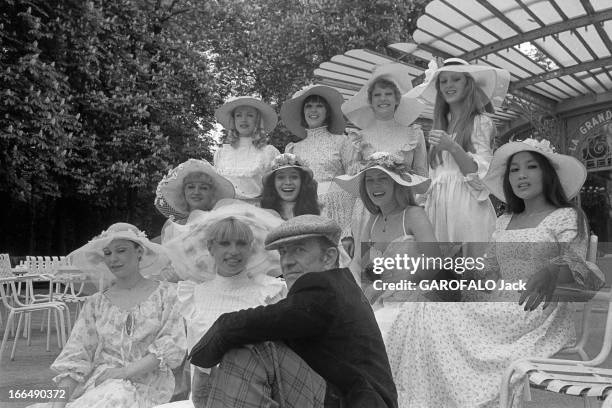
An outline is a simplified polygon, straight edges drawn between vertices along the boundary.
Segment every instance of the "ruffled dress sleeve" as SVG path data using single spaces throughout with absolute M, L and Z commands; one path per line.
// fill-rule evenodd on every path
M 477 115 L 474 120 L 474 128 L 471 139 L 475 152 L 467 152 L 468 155 L 472 157 L 477 166 L 476 172 L 465 175 L 465 181 L 472 187 L 471 192 L 475 199 L 482 201 L 487 200 L 489 196 L 489 192 L 484 185 L 482 181 L 488 170 L 492 156 L 491 141 L 495 132 L 495 126 L 493 122 L 488 116 L 482 115 Z
M 271 145 L 267 145 L 263 148 L 264 154 L 263 163 L 264 173 L 270 169 L 273 160 L 276 156 L 280 155 L 280 151 L 275 147 Z
M 175 285 L 164 282 L 160 282 L 162 294 L 160 307 L 162 312 L 161 319 L 161 327 L 154 340 L 149 346 L 147 350 L 154 355 L 160 360 L 159 366 L 161 370 L 166 370 L 173 369 L 179 366 L 185 358 L 187 350 L 186 335 L 186 330 L 183 318 L 179 312 L 177 297 L 177 289 Z
M 98 348 L 101 346 L 96 325 L 96 304 L 99 302 L 101 294 L 99 293 L 87 299 L 71 332 L 70 337 L 59 355 L 51 366 L 52 370 L 59 374 L 52 380 L 58 383 L 65 377 L 69 377 L 81 384 L 84 383 L 95 368 L 94 362 Z
M 575 282 L 584 289 L 594 291 L 599 290 L 605 283 L 605 278 L 603 273 L 596 264 L 586 261 L 588 234 L 580 240 L 578 237 L 578 219 L 576 211 L 572 208 L 565 208 L 557 211 L 557 215 L 553 217 L 549 217 L 549 225 L 547 226 L 549 230 L 559 244 L 560 254 L 550 260 L 550 263 L 557 265 L 567 265 L 571 272 Z

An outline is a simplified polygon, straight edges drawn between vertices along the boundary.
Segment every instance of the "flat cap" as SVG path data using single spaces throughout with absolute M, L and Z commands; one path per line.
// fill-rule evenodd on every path
M 302 215 L 293 218 L 283 223 L 271 231 L 267 236 L 265 240 L 265 249 L 270 250 L 278 249 L 281 245 L 285 245 L 303 239 L 313 237 L 322 237 L 326 238 L 332 243 L 336 244 L 340 241 L 341 228 L 335 221 L 328 218 L 316 215 Z

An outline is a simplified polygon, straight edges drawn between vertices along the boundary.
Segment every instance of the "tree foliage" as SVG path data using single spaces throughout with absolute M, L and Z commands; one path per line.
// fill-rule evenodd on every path
M 314 70 L 322 63 L 351 49 L 366 48 L 384 53 L 390 43 L 408 41 L 416 26 L 416 19 L 423 13 L 427 0 L 405 0 L 401 1 L 385 0 L 370 1 L 366 0 L 256 0 L 220 0 L 210 9 L 214 23 L 209 27 L 210 33 L 209 41 L 215 57 L 213 61 L 216 71 L 223 73 L 219 80 L 226 93 L 236 95 L 257 94 L 280 110 L 281 103 L 302 87 L 314 82 Z M 282 149 L 292 137 L 281 124 L 272 135 L 272 143 Z
M 94 213 L 96 207 L 119 218 L 149 222 L 154 213 L 152 202 L 156 184 L 170 167 L 190 157 L 210 157 L 209 145 L 213 142 L 204 136 L 210 127 L 216 83 L 211 78 L 208 60 L 203 50 L 186 31 L 175 3 L 168 4 L 113 0 L 83 2 L 79 0 L 43 1 L 12 0 L 4 3 L 0 16 L 2 103 L 0 107 L 0 191 L 13 200 L 20 200 L 36 211 L 31 217 L 41 217 L 46 209 L 56 209 L 55 200 L 67 207 L 72 200 L 82 201 Z M 96 228 L 109 222 L 93 220 Z
M 7 236 L 1 246 L 31 252 L 65 252 L 113 221 L 131 221 L 150 231 L 157 231 L 161 222 L 152 206 L 155 187 L 167 169 L 190 157 L 210 158 L 213 141 L 205 135 L 212 125 L 214 109 L 229 95 L 257 94 L 277 108 L 295 91 L 314 80 L 313 70 L 321 63 L 352 48 L 368 48 L 383 52 L 389 43 L 408 40 L 425 5 L 425 0 L 291 0 L 5 0 L 0 7 L 0 197 L 11 205 L 2 220 L 21 240 Z M 273 135 L 274 144 L 283 149 L 290 135 L 281 126 Z

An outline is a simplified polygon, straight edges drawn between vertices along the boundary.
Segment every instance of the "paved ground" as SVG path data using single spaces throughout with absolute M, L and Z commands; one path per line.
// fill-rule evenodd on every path
M 53 386 L 51 379 L 55 374 L 48 368 L 59 352 L 54 330 L 52 334 L 51 352 L 45 350 L 46 333 L 40 331 L 40 324 L 41 314 L 34 315 L 32 330 L 33 337 L 31 346 L 26 346 L 26 339 L 20 339 L 17 345 L 15 360 L 10 360 L 10 348 L 13 344 L 11 340 L 0 361 L 0 408 L 20 408 L 31 404 L 23 402 L 10 402 L 8 396 L 9 389 L 30 388 L 37 388 L 42 389 Z M 548 408 L 583 407 L 582 399 L 555 395 L 551 393 L 534 390 L 532 401 L 524 405 L 529 408 Z M 597 314 L 593 319 L 593 325 L 596 329 L 593 339 L 588 346 L 589 355 L 593 356 L 600 349 L 605 319 L 603 314 Z M 605 365 L 612 368 L 612 359 L 609 358 Z M 5 322 L 7 316 L 3 309 L 3 317 Z M 598 407 L 600 403 L 594 402 L 593 407 Z

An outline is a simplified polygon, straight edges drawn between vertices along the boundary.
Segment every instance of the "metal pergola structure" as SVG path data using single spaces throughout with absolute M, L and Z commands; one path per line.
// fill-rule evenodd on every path
M 612 102 L 612 2 L 608 0 L 435 0 L 427 5 L 425 12 L 417 21 L 417 29 L 413 34 L 414 43 L 390 44 L 386 55 L 367 50 L 351 50 L 322 64 L 315 71 L 317 82 L 336 88 L 347 98 L 355 94 L 366 81 L 375 65 L 390 62 L 401 62 L 410 67 L 414 86 L 422 81 L 424 69 L 432 58 L 460 57 L 472 63 L 483 64 L 506 69 L 512 74 L 509 93 L 520 100 L 557 116 L 582 107 Z M 506 129 L 511 129 L 525 122 L 516 106 L 510 103 L 494 115 L 498 125 Z M 431 117 L 432 106 L 424 112 L 424 117 Z

